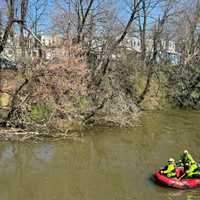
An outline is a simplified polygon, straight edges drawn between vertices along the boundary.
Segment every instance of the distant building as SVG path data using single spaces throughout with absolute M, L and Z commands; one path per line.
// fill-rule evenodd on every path
M 26 40 L 26 48 L 25 52 L 26 56 L 33 59 L 33 58 L 38 57 L 42 57 L 46 59 L 50 59 L 53 55 L 53 49 L 54 49 L 62 44 L 63 40 L 63 38 L 59 35 L 55 35 L 39 35 L 37 36 L 41 43 L 35 39 L 35 38 L 31 36 L 27 39 Z M 20 38 L 19 34 L 14 34 L 14 35 L 11 39 L 11 37 L 8 38 L 4 51 L 2 52 L 2 56 L 11 60 L 15 60 L 21 56 L 22 55 L 22 51 L 20 45 Z M 1 39 L 3 34 L 0 31 L 0 39 Z M 45 47 L 43 48 L 41 48 L 41 44 Z
M 38 39 L 42 42 L 41 43 L 37 41 L 34 37 L 30 36 L 26 42 L 26 56 L 33 59 L 34 58 L 41 57 L 47 60 L 51 59 L 57 55 L 57 49 L 62 45 L 64 40 L 62 36 L 57 34 L 52 34 L 54 35 L 38 35 Z M 161 40 L 158 47 L 158 52 L 157 61 L 160 62 L 161 60 L 165 60 L 170 62 L 172 64 L 178 64 L 180 61 L 180 55 L 181 54 L 176 51 L 176 46 L 175 42 L 171 41 Z M 3 55 L 7 58 L 12 60 L 16 60 L 16 58 L 20 58 L 22 54 L 20 44 L 20 38 L 18 33 L 13 36 L 14 40 L 10 37 L 7 42 Z M 126 37 L 124 41 L 121 44 L 122 47 L 126 48 L 126 49 L 136 53 L 136 55 L 140 55 L 142 50 L 141 49 L 141 42 L 139 38 L 140 37 Z M 97 40 L 93 41 L 93 48 L 96 49 L 98 55 L 98 51 L 102 51 L 103 41 L 104 40 L 99 38 L 99 40 Z M 147 39 L 146 42 L 146 52 L 148 53 L 152 53 L 153 51 L 153 40 L 151 39 Z M 113 54 L 112 56 L 114 60 L 117 56 Z M 0 31 L 0 38 L 2 37 L 2 33 Z M 44 48 L 41 48 L 41 44 L 42 44 Z
M 158 45 L 158 50 L 159 54 L 157 59 L 159 63 L 161 59 L 169 61 L 172 64 L 178 64 L 180 61 L 180 52 L 179 54 L 176 50 L 176 43 L 172 41 L 169 41 L 161 40 L 159 47 Z M 137 37 L 129 37 L 123 41 L 122 45 L 129 50 L 135 51 L 138 54 L 140 54 L 142 50 L 141 47 L 141 42 L 139 38 Z M 147 39 L 146 42 L 146 49 L 147 53 L 149 53 L 153 52 L 153 40 L 151 39 Z

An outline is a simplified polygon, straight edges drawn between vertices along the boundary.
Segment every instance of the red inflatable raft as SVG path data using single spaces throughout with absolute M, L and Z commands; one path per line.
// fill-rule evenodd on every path
M 193 188 L 200 187 L 200 178 L 184 179 L 179 180 L 178 178 L 173 178 L 169 178 L 163 175 L 162 176 L 158 170 L 154 175 L 155 181 L 162 185 L 174 188 L 181 189 L 189 189 Z M 184 171 L 183 168 L 180 167 L 176 169 L 176 171 L 177 177 L 181 177 L 182 176 Z

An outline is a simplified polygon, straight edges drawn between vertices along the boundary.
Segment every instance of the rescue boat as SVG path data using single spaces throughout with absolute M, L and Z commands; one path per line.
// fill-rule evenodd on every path
M 154 178 L 156 182 L 164 186 L 170 187 L 178 189 L 190 189 L 200 187 L 200 178 L 193 178 L 189 179 L 181 178 L 183 179 L 177 178 L 169 178 L 164 175 L 161 174 L 160 171 L 158 171 L 154 174 Z M 182 167 L 177 167 L 176 170 L 177 177 L 181 177 L 184 173 L 184 168 Z

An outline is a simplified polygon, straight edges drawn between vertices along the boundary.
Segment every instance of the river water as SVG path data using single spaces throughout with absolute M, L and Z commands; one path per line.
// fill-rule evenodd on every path
M 193 155 L 196 160 L 200 160 L 200 113 L 192 111 L 165 111 L 163 112 L 149 112 L 145 113 L 136 127 L 129 129 L 122 129 L 100 128 L 88 131 L 85 137 L 75 141 L 73 140 L 54 142 L 48 142 L 41 144 L 34 144 L 28 143 L 24 144 L 0 142 L 0 200 L 200 200 L 200 189 L 183 191 L 160 187 L 151 181 L 151 176 L 153 172 L 166 162 L 169 157 L 178 158 L 184 149 L 188 149 Z

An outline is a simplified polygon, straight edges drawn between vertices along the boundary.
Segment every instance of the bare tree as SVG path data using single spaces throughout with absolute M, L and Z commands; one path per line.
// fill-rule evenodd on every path
M 25 44 L 24 31 L 24 27 L 27 14 L 28 8 L 28 6 L 29 0 L 21 0 L 20 5 L 20 21 L 21 19 L 20 28 L 20 43 L 22 56 L 25 56 Z
M 148 13 L 147 15 L 148 9 L 147 3 L 150 3 L 145 0 L 142 1 L 140 12 L 139 10 L 138 15 L 138 22 L 140 38 L 141 48 L 141 60 L 145 62 L 146 58 L 146 33 L 147 25 L 147 21 Z
M 200 90 L 199 86 L 200 80 L 199 66 L 200 60 L 200 31 L 199 27 L 200 21 L 200 0 L 192 0 L 190 4 L 184 3 L 179 5 L 181 8 L 182 12 L 179 13 L 174 20 L 175 23 L 171 24 L 176 40 L 178 44 L 178 49 L 181 54 L 181 62 L 173 70 L 169 71 L 168 86 L 170 93 L 170 100 L 176 105 L 180 107 L 186 107 L 199 108 L 200 102 L 199 94 Z
M 3 34 L 2 38 L 0 42 L 0 54 L 2 53 L 5 47 L 10 33 L 14 22 L 15 22 L 14 15 L 14 7 L 15 1 L 13 0 L 10 0 L 6 1 L 8 16 L 8 20 L 4 31 Z
M 2 15 L 2 11 L 0 9 L 0 33 L 2 31 L 3 25 Z
M 47 11 L 48 1 L 42 0 L 32 0 L 29 5 L 29 12 L 28 16 L 29 22 L 29 29 L 33 31 L 35 35 L 36 35 L 41 32 L 40 28 L 47 15 Z
M 84 37 L 84 31 L 87 26 L 88 28 L 89 19 L 91 15 L 91 14 L 95 8 L 93 8 L 95 1 L 97 4 L 97 1 L 95 0 L 69 0 L 59 1 L 55 0 L 55 5 L 58 10 L 62 12 L 56 15 L 58 16 L 54 16 L 54 20 L 56 17 L 56 20 L 60 22 L 60 26 L 61 24 L 65 26 L 61 28 L 64 28 L 65 32 L 68 32 L 69 30 L 73 30 L 74 35 L 75 33 L 74 41 L 76 41 L 78 43 L 82 41 Z M 65 22 L 63 21 L 66 20 Z
M 131 14 L 128 20 L 123 29 L 121 34 L 118 38 L 118 39 L 114 41 L 112 45 L 109 48 L 106 57 L 101 61 L 96 69 L 95 74 L 95 79 L 97 80 L 96 84 L 99 85 L 100 85 L 103 78 L 107 71 L 110 61 L 111 57 L 113 53 L 120 44 L 125 38 L 128 33 L 128 32 L 130 28 L 133 23 L 137 18 L 138 17 L 137 14 L 140 8 L 140 4 L 142 3 L 142 0 L 136 1 L 138 0 L 134 0 L 134 3 L 132 8 L 131 9 Z
M 85 13 L 84 10 L 83 0 L 79 0 L 79 4 L 81 4 L 77 6 L 79 7 L 80 5 L 80 9 L 77 9 L 77 13 L 79 17 L 78 19 L 79 23 L 78 22 L 77 37 L 77 42 L 79 43 L 81 39 L 81 36 L 83 32 L 84 27 L 86 23 L 87 19 L 89 15 L 90 10 L 91 12 L 92 5 L 93 5 L 95 0 L 90 0 L 88 4 L 87 6 L 86 4 Z
M 164 5 L 164 9 L 161 18 L 160 16 L 156 22 L 155 22 L 152 33 L 153 44 L 152 49 L 152 54 L 149 55 L 148 58 L 145 59 L 146 62 L 145 63 L 147 70 L 147 76 L 146 83 L 144 89 L 138 98 L 137 103 L 140 104 L 144 99 L 147 93 L 149 92 L 151 84 L 151 80 L 153 73 L 153 68 L 155 64 L 156 66 L 157 61 L 157 57 L 160 50 L 161 52 L 161 37 L 168 20 L 170 19 L 168 18 L 172 16 L 175 14 L 173 9 L 176 1 L 169 1 L 167 0 Z M 144 40 L 143 42 L 144 48 L 146 48 L 145 45 L 145 40 L 144 41 L 145 36 L 144 28 L 143 27 L 141 40 Z M 155 3 L 163 3 L 163 1 L 159 1 Z M 143 49 L 143 55 L 145 51 L 144 50 L 146 49 Z

